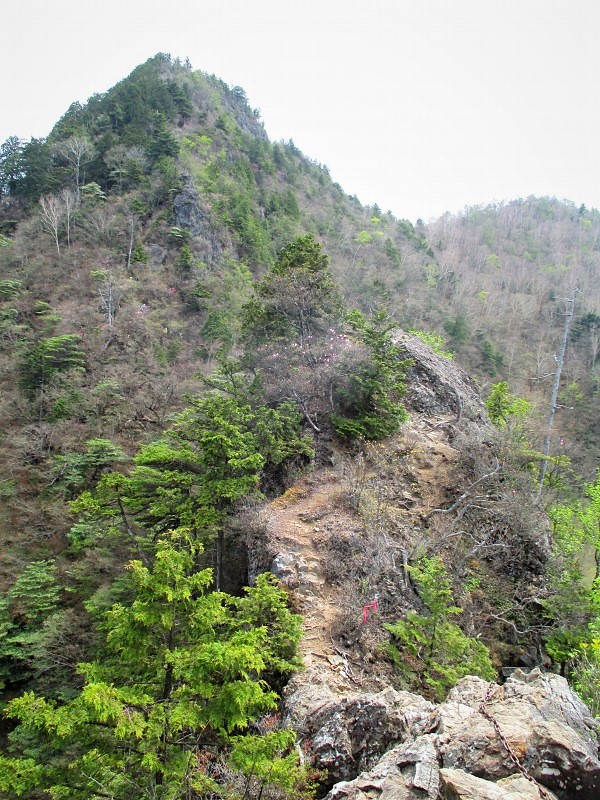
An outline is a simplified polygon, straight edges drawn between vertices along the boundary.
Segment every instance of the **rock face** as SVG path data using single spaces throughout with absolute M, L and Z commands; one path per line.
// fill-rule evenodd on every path
M 304 683 L 287 699 L 287 708 L 292 711 L 289 720 L 301 734 L 301 740 L 310 752 L 311 760 L 318 769 L 327 770 L 328 775 L 335 780 L 352 778 L 359 772 L 375 764 L 384 753 L 395 745 L 408 739 L 414 739 L 424 731 L 424 726 L 430 719 L 434 706 L 419 695 L 393 689 L 389 687 L 378 693 L 348 693 L 340 696 L 333 693 L 326 684 L 314 686 Z
M 495 783 L 470 775 L 462 770 L 448 769 L 443 768 L 439 771 L 441 795 L 446 800 L 546 800 L 536 785 L 520 774 L 512 775 Z M 550 792 L 546 794 L 553 800 L 557 796 Z
M 598 757 L 598 726 L 583 703 L 571 691 L 564 678 L 535 670 L 527 674 L 517 670 L 503 686 L 493 686 L 476 677 L 464 677 L 437 708 L 419 696 L 389 688 L 377 693 L 337 693 L 324 683 L 315 686 L 305 681 L 287 696 L 288 721 L 298 730 L 300 743 L 315 767 L 327 769 L 331 788 L 326 800 L 368 800 L 412 800 L 438 797 L 444 800 L 540 800 L 598 800 L 600 796 L 600 761 Z
M 175 226 L 187 231 L 193 236 L 197 236 L 203 233 L 205 225 L 205 214 L 202 208 L 199 195 L 196 189 L 192 185 L 188 184 L 183 188 L 183 191 L 174 197 L 173 204 L 173 210 Z
M 584 704 L 571 692 L 565 679 L 553 674 L 543 674 L 537 669 L 528 674 L 518 671 L 498 690 L 484 708 L 496 722 L 514 754 L 529 773 L 544 786 L 556 792 L 559 796 L 600 797 L 600 766 L 597 735 L 592 718 Z M 478 710 L 486 695 L 488 683 L 476 678 L 468 678 L 459 683 L 438 710 L 438 748 L 443 766 L 458 769 L 488 780 L 505 778 L 514 772 L 514 764 L 494 725 Z
M 394 337 L 394 342 L 404 351 L 405 355 L 412 363 L 407 372 L 407 392 L 405 403 L 408 408 L 426 416 L 432 416 L 442 414 L 453 414 L 457 420 L 462 418 L 481 425 L 490 426 L 489 418 L 474 381 L 453 361 L 437 354 L 417 336 L 399 331 Z
M 327 800 L 370 800 L 374 798 L 381 800 L 416 800 L 424 798 L 435 800 L 439 795 L 439 771 L 434 741 L 436 737 L 425 734 L 414 741 L 395 748 L 384 755 L 374 769 L 368 773 L 364 773 L 352 781 L 338 783 L 327 796 Z

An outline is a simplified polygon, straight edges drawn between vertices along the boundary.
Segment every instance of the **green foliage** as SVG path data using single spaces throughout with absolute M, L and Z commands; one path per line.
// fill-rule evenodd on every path
M 287 603 L 287 596 L 279 586 L 275 577 L 269 573 L 263 573 L 257 577 L 255 585 L 244 589 L 245 595 L 235 601 L 241 625 L 252 628 L 264 627 L 268 633 L 264 646 L 269 658 L 269 666 L 265 673 L 265 677 L 272 686 L 276 686 L 281 677 L 288 676 L 293 669 L 300 668 L 302 664 L 297 655 L 297 646 L 301 636 L 301 617 L 290 612 Z
M 7 682 L 19 683 L 29 676 L 42 638 L 42 626 L 45 620 L 57 611 L 60 597 L 60 589 L 56 581 L 53 562 L 49 560 L 31 562 L 16 579 L 6 594 L 0 598 L 0 681 L 2 685 Z
M 0 299 L 12 299 L 19 296 L 23 292 L 22 281 L 15 279 L 2 279 L 0 282 Z
M 227 354 L 239 335 L 242 309 L 250 294 L 252 284 L 251 275 L 246 265 L 232 259 L 224 261 L 225 270 L 222 274 L 216 275 L 202 264 L 196 274 L 200 276 L 187 299 L 189 305 L 193 304 L 199 309 L 206 311 L 206 317 L 201 329 L 201 336 L 205 343 L 212 345 L 204 352 L 221 357 Z
M 451 351 L 445 350 L 445 343 L 443 337 L 435 333 L 414 329 L 410 329 L 409 332 L 419 338 L 433 350 L 437 354 L 452 361 L 453 355 Z
M 80 337 L 75 334 L 64 334 L 58 336 L 40 339 L 25 355 L 21 364 L 20 384 L 30 399 L 34 399 L 38 391 L 43 392 L 55 375 L 72 370 L 81 370 L 85 363 L 84 355 L 79 348 Z
M 590 623 L 585 640 L 580 640 L 570 654 L 569 671 L 569 678 L 575 689 L 591 711 L 594 716 L 600 717 L 600 614 L 597 613 L 595 619 Z
M 43 332 L 45 333 L 53 330 L 57 323 L 61 321 L 61 314 L 54 309 L 46 301 L 36 301 L 34 309 L 36 317 L 44 322 Z
M 336 433 L 344 439 L 358 439 L 377 440 L 393 434 L 408 416 L 401 401 L 405 391 L 404 378 L 407 364 L 403 358 L 400 348 L 393 344 L 388 331 L 392 328 L 381 327 L 385 314 L 375 318 L 375 324 L 370 324 L 360 312 L 354 311 L 348 317 L 358 339 L 366 350 L 356 359 L 351 350 L 348 358 L 341 362 L 338 373 L 342 379 L 335 390 L 335 410 L 331 418 Z
M 550 515 L 553 526 L 553 557 L 549 574 L 552 593 L 543 605 L 553 629 L 546 638 L 546 649 L 553 661 L 568 678 L 581 697 L 597 716 L 600 712 L 600 583 L 598 579 L 599 547 L 600 494 L 597 483 L 586 487 L 588 502 L 558 505 L 551 509 Z M 595 579 L 589 578 L 589 562 L 595 563 Z
M 485 370 L 492 376 L 496 375 L 497 370 L 502 368 L 503 364 L 503 357 L 501 352 L 496 349 L 488 339 L 484 339 L 482 343 L 482 351 L 484 359 Z
M 105 439 L 90 439 L 85 444 L 86 450 L 82 452 L 71 453 L 54 457 L 53 478 L 53 485 L 68 496 L 72 498 L 86 488 L 91 488 L 98 480 L 101 474 L 109 468 L 119 463 L 125 463 L 128 459 L 120 447 Z
M 548 619 L 552 622 L 553 628 L 546 640 L 547 652 L 563 671 L 569 661 L 572 665 L 572 669 L 576 671 L 577 665 L 585 663 L 592 669 L 594 649 L 593 643 L 598 637 L 600 614 L 600 587 L 598 583 L 598 575 L 600 560 L 600 473 L 596 482 L 585 487 L 584 497 L 580 500 L 554 506 L 550 511 L 553 534 L 553 555 L 549 576 L 552 593 L 544 604 Z M 590 576 L 590 564 L 595 566 Z M 598 686 L 589 688 L 599 692 Z
M 32 138 L 23 148 L 20 157 L 18 172 L 13 178 L 11 184 L 11 194 L 24 200 L 31 204 L 37 202 L 42 194 L 57 188 L 57 182 L 54 172 L 54 166 L 51 148 L 45 140 Z
M 385 251 L 394 266 L 400 266 L 401 260 L 401 252 L 399 248 L 395 245 L 392 239 L 388 237 L 385 241 Z
M 575 321 L 571 334 L 571 338 L 573 341 L 577 341 L 585 337 L 588 337 L 594 334 L 600 330 L 600 315 L 593 312 L 587 312 Z
M 244 793 L 243 797 L 249 800 L 253 798 L 261 799 L 265 787 L 276 788 L 282 800 L 286 797 L 290 800 L 300 800 L 313 796 L 313 787 L 308 783 L 306 769 L 299 765 L 297 755 L 293 747 L 296 737 L 292 730 L 273 730 L 260 737 L 255 736 L 234 738 L 229 764 L 245 778 Z
M 92 208 L 102 203 L 102 201 L 106 199 L 106 195 L 99 184 L 95 182 L 91 182 L 84 185 L 81 189 L 81 197 L 82 201 L 87 208 Z
M 149 259 L 148 253 L 142 244 L 138 242 L 133 246 L 131 254 L 131 259 L 132 263 L 146 264 Z
M 242 326 L 247 352 L 244 363 L 254 371 L 260 368 L 268 396 L 296 401 L 313 430 L 320 432 L 318 419 L 327 417 L 338 435 L 346 439 L 380 439 L 393 433 L 407 416 L 401 401 L 405 390 L 403 381 L 406 365 L 383 324 L 385 315 L 376 316 L 372 325 L 357 311 L 346 317 L 354 332 L 353 340 L 334 327 L 342 315 L 342 306 L 337 288 L 329 273 L 327 256 L 312 235 L 297 238 L 282 249 L 277 263 L 256 288 L 256 298 L 245 306 Z
M 528 416 L 533 409 L 533 404 L 525 399 L 512 394 L 507 383 L 503 381 L 493 385 L 485 401 L 486 408 L 491 419 L 494 424 L 501 428 L 505 427 L 510 421 L 522 419 Z
M 174 262 L 176 267 L 183 272 L 189 272 L 195 263 L 194 254 L 188 244 L 184 244 L 181 248 Z
M 20 723 L 15 742 L 29 736 L 31 757 L 0 758 L 0 788 L 14 797 L 28 797 L 34 789 L 66 799 L 107 796 L 119 800 L 184 797 L 216 787 L 218 782 L 203 771 L 199 753 L 208 746 L 227 744 L 231 735 L 239 737 L 258 716 L 276 708 L 277 696 L 265 681 L 266 673 L 288 672 L 296 667 L 295 649 L 299 636 L 299 619 L 284 611 L 286 595 L 269 579 L 262 579 L 243 599 L 208 591 L 212 578 L 209 570 L 196 571 L 200 547 L 187 537 L 170 535 L 159 540 L 152 567 L 136 561 L 129 564 L 135 593 L 131 604 L 115 604 L 105 615 L 106 650 L 99 661 L 79 665 L 84 684 L 80 694 L 72 701 L 60 705 L 28 692 L 10 702 L 6 714 Z M 301 777 L 296 759 L 279 754 L 290 745 L 289 735 L 282 733 L 257 744 L 254 737 L 235 738 L 236 766 L 264 782 L 273 780 L 286 787 Z M 273 761 L 273 774 L 269 776 L 264 765 L 269 752 Z M 251 752 L 260 757 L 253 771 L 249 760 Z M 256 623 L 257 612 L 267 617 Z
M 270 198 L 267 208 L 267 214 L 270 218 L 273 215 L 286 217 L 292 220 L 296 220 L 300 219 L 300 212 L 295 194 L 291 188 L 287 187 L 285 191 L 280 193 L 273 193 Z
M 459 345 L 465 343 L 469 336 L 469 326 L 466 317 L 462 314 L 457 314 L 454 318 L 447 320 L 444 327 L 447 333 L 455 343 Z
M 153 538 L 170 530 L 184 530 L 205 543 L 212 541 L 219 530 L 226 513 L 237 500 L 256 492 L 264 477 L 285 469 L 285 465 L 311 452 L 307 442 L 300 436 L 298 415 L 285 405 L 280 410 L 259 406 L 255 410 L 234 398 L 210 394 L 204 397 L 190 399 L 188 408 L 180 414 L 161 438 L 144 446 L 135 459 L 135 465 L 128 475 L 114 473 L 104 474 L 93 492 L 84 492 L 72 505 L 72 510 L 81 515 L 81 520 L 71 531 L 72 538 L 81 545 L 100 535 L 133 537 L 133 524 L 137 533 L 135 539 L 138 546 L 148 545 Z
M 176 160 L 172 156 L 162 155 L 154 165 L 154 174 L 156 177 L 152 184 L 152 192 L 151 196 L 155 207 L 163 205 L 167 205 L 164 216 L 169 222 L 171 219 L 171 204 L 174 196 L 181 191 L 182 185 L 180 176 Z
M 0 145 L 0 196 L 13 194 L 16 186 L 23 173 L 23 144 L 17 136 L 10 136 L 7 140 Z
M 153 129 L 150 141 L 147 147 L 147 153 L 152 163 L 156 163 L 160 158 L 165 157 L 175 158 L 179 152 L 179 145 L 167 124 L 165 116 L 160 114 L 155 117 Z
M 364 245 L 370 243 L 372 239 L 372 234 L 370 234 L 366 231 L 363 230 L 358 233 L 354 239 L 359 245 Z
M 242 255 L 252 263 L 270 263 L 271 257 L 266 232 L 257 216 L 255 207 L 248 189 L 242 186 L 243 190 L 236 190 L 230 193 L 226 200 L 218 205 L 224 223 L 236 233 Z
M 280 251 L 277 262 L 256 288 L 257 299 L 246 306 L 244 310 L 243 330 L 249 346 L 276 338 L 298 339 L 303 346 L 309 337 L 323 330 L 327 322 L 340 316 L 341 304 L 338 289 L 330 276 L 328 256 L 323 252 L 321 244 L 316 242 L 313 234 L 295 238 Z
M 405 620 L 383 626 L 392 634 L 392 640 L 385 650 L 396 665 L 404 674 L 410 685 L 425 691 L 438 701 L 443 699 L 448 691 L 463 675 L 474 674 L 491 681 L 495 676 L 487 648 L 479 641 L 465 635 L 457 624 L 451 621 L 452 617 L 461 613 L 461 609 L 453 605 L 451 582 L 440 557 L 423 559 L 421 565 L 411 567 L 411 573 L 418 586 L 420 596 L 425 608 L 425 613 L 409 612 Z
M 433 253 L 426 238 L 416 232 L 414 227 L 409 220 L 400 220 L 398 223 L 398 230 L 401 235 L 406 238 L 419 250 L 423 250 L 429 255 L 433 257 Z

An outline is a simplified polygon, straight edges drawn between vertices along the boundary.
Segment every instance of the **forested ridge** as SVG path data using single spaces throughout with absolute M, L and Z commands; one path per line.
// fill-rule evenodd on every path
M 328 782 L 295 744 L 295 733 L 281 722 L 280 694 L 299 662 L 302 601 L 260 562 L 264 504 L 279 497 L 293 503 L 297 478 L 342 463 L 339 502 L 357 526 L 323 544 L 325 578 L 340 591 L 341 618 L 333 634 L 337 646 L 365 661 L 367 674 L 439 701 L 467 673 L 493 680 L 506 666 L 537 666 L 566 675 L 596 715 L 600 708 L 600 613 L 598 607 L 600 504 L 597 416 L 600 340 L 600 212 L 552 198 L 524 198 L 414 224 L 346 195 L 324 166 L 305 157 L 291 141 L 272 143 L 243 91 L 160 53 L 106 93 L 72 105 L 45 139 L 9 139 L 0 146 L 0 358 L 2 449 L 0 468 L 0 675 L 3 691 L 0 790 L 6 798 L 295 798 L 311 796 Z M 456 456 L 452 474 L 436 478 L 442 489 L 425 498 L 410 464 L 422 456 L 423 441 L 401 434 L 408 419 L 422 413 Z M 415 394 L 421 353 L 435 365 L 450 404 L 433 412 Z M 487 407 L 471 414 L 455 387 L 455 363 L 475 377 Z M 373 599 L 382 623 L 370 633 L 347 611 Z

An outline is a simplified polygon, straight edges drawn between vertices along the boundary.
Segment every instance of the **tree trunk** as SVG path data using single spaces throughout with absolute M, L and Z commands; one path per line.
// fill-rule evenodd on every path
M 550 443 L 555 411 L 557 407 L 557 399 L 562 369 L 564 362 L 570 327 L 574 315 L 575 301 L 575 295 L 579 291 L 576 287 L 572 293 L 572 297 L 566 301 L 570 306 L 570 310 L 567 311 L 564 326 L 560 354 L 557 360 L 557 365 L 555 374 L 549 413 L 548 416 L 543 448 L 543 457 L 539 480 L 538 498 L 540 496 L 547 469 L 548 460 L 550 449 Z

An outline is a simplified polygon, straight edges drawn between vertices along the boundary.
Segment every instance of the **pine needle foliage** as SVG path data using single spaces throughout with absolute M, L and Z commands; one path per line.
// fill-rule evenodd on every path
M 399 347 L 393 343 L 390 333 L 391 327 L 385 326 L 385 314 L 378 314 L 371 323 L 359 311 L 353 311 L 348 317 L 356 338 L 365 349 L 357 357 L 351 352 L 339 367 L 340 379 L 335 390 L 336 407 L 331 419 L 336 432 L 342 439 L 355 439 L 378 440 L 393 434 L 407 418 L 407 413 L 401 401 L 406 389 L 404 381 L 407 365 Z
M 199 755 L 205 748 L 226 747 L 233 735 L 240 767 L 251 750 L 261 746 L 248 731 L 249 723 L 277 706 L 277 696 L 265 678 L 269 675 L 287 675 L 299 665 L 295 652 L 300 635 L 300 618 L 287 611 L 286 596 L 270 575 L 262 575 L 241 599 L 211 590 L 212 571 L 195 569 L 201 545 L 181 532 L 160 538 L 151 568 L 136 560 L 128 565 L 136 593 L 131 604 L 115 604 L 103 617 L 106 646 L 98 661 L 79 665 L 84 684 L 79 696 L 62 705 L 29 692 L 9 702 L 6 714 L 20 723 L 17 738 L 30 737 L 29 752 L 39 754 L 28 758 L 0 757 L 0 789 L 16 799 L 38 793 L 68 800 L 110 797 L 116 800 L 199 797 L 208 789 L 217 790 L 217 782 L 202 770 Z M 279 783 L 292 782 L 300 776 L 296 758 L 281 760 L 275 776 Z M 264 754 L 276 744 L 280 750 L 286 743 L 266 741 Z
M 419 565 L 410 568 L 424 606 L 423 614 L 411 610 L 404 620 L 384 626 L 392 636 L 386 650 L 411 687 L 417 688 L 438 701 L 443 700 L 447 692 L 462 677 L 471 674 L 490 680 L 496 676 L 484 644 L 473 638 L 466 636 L 452 618 L 461 613 L 461 609 L 454 605 L 451 581 L 440 557 L 425 558 Z

